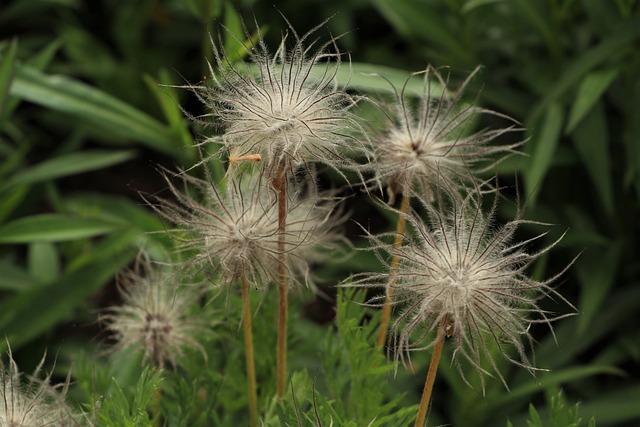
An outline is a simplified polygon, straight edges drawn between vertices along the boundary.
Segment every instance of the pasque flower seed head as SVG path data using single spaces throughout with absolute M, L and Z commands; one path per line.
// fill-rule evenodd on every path
M 26 381 L 22 381 L 23 375 L 20 373 L 9 349 L 9 358 L 7 367 L 0 360 L 0 426 L 11 427 L 65 427 L 81 425 L 72 410 L 64 401 L 69 384 L 69 379 L 57 387 L 50 384 L 51 374 L 47 374 L 44 378 L 38 378 L 43 366 L 45 358 L 43 357 L 32 376 Z
M 144 352 L 144 359 L 161 368 L 168 363 L 176 367 L 186 348 L 198 349 L 206 356 L 203 346 L 198 341 L 198 337 L 206 335 L 208 331 L 204 322 L 196 320 L 193 310 L 198 304 L 192 288 L 186 285 L 180 285 L 180 279 L 169 265 L 154 265 L 145 253 L 141 253 L 138 257 L 135 268 L 120 274 L 118 284 L 123 300 L 123 305 L 110 308 L 108 313 L 100 317 L 116 340 L 115 350 L 138 349 Z
M 181 228 L 174 231 L 181 233 L 185 232 L 183 250 L 195 252 L 189 262 L 201 269 L 211 268 L 221 277 L 221 282 L 229 284 L 243 278 L 255 287 L 265 287 L 278 279 L 278 267 L 280 263 L 278 202 L 276 193 L 263 175 L 246 173 L 229 179 L 224 190 L 209 180 L 204 180 L 182 173 L 174 176 L 193 189 L 191 193 L 179 190 L 167 175 L 167 181 L 177 202 L 159 199 L 154 208 L 162 216 Z M 344 220 L 336 212 L 336 199 L 329 194 L 317 193 L 314 189 L 289 185 L 284 246 L 286 266 L 294 279 L 302 277 L 308 279 L 308 260 L 315 257 L 318 246 L 332 246 L 342 237 L 332 229 Z
M 341 55 L 333 38 L 317 48 L 318 39 L 310 40 L 323 23 L 301 38 L 289 24 L 289 30 L 285 32 L 275 53 L 271 53 L 261 36 L 254 45 L 247 31 L 248 62 L 232 63 L 223 47 L 223 43 L 213 43 L 215 61 L 211 68 L 211 86 L 199 86 L 194 88 L 201 100 L 211 111 L 206 115 L 222 121 L 227 131 L 220 137 L 213 137 L 206 141 L 220 141 L 234 157 L 259 154 L 269 177 L 273 178 L 282 170 L 292 169 L 311 162 L 323 163 L 335 168 L 354 165 L 347 153 L 357 151 L 363 152 L 364 147 L 353 135 L 361 129 L 356 116 L 350 111 L 359 98 L 339 89 L 336 78 L 341 64 Z
M 449 187 L 477 182 L 478 164 L 495 156 L 513 153 L 518 143 L 503 145 L 493 144 L 494 140 L 503 134 L 520 129 L 514 124 L 498 129 L 484 129 L 471 134 L 471 128 L 481 115 L 494 115 L 513 123 L 513 120 L 496 112 L 463 103 L 462 97 L 467 86 L 480 68 L 475 69 L 456 92 L 450 93 L 447 88 L 448 76 L 444 77 L 435 69 L 431 67 L 416 75 L 424 74 L 423 94 L 416 100 L 404 92 L 405 88 L 396 91 L 396 102 L 391 107 L 390 124 L 378 138 L 372 138 L 374 156 L 370 166 L 375 174 L 374 184 L 386 187 L 392 203 L 396 194 L 409 192 L 427 197 L 433 193 L 435 185 L 439 184 Z
M 538 302 L 546 296 L 555 296 L 573 308 L 551 285 L 564 271 L 546 280 L 536 281 L 526 274 L 527 267 L 541 255 L 550 250 L 559 240 L 537 252 L 527 252 L 526 246 L 546 233 L 522 242 L 513 242 L 514 234 L 519 225 L 532 222 L 518 218 L 501 226 L 493 224 L 496 204 L 488 215 L 482 211 L 479 193 L 472 193 L 464 197 L 451 193 L 445 198 L 436 193 L 440 210 L 435 208 L 433 203 L 420 199 L 427 215 L 424 221 L 414 212 L 406 215 L 409 232 L 404 236 L 406 244 L 399 247 L 388 244 L 381 237 L 372 237 L 379 247 L 400 260 L 396 270 L 387 273 L 371 274 L 356 281 L 355 286 L 383 286 L 388 283 L 394 288 L 394 304 L 402 309 L 393 326 L 399 358 L 407 351 L 419 350 L 433 346 L 432 334 L 442 323 L 448 336 L 453 337 L 455 344 L 454 358 L 467 361 L 482 374 L 494 373 L 502 379 L 496 363 L 489 356 L 491 347 L 495 345 L 501 354 L 511 362 L 533 371 L 534 367 L 527 355 L 527 344 L 531 345 L 530 324 L 550 322 L 564 316 L 555 316 L 540 308 Z M 487 359 L 492 368 L 488 370 L 483 367 L 483 359 Z M 444 214 L 442 210 L 449 202 L 449 210 Z M 515 348 L 516 357 L 510 355 Z

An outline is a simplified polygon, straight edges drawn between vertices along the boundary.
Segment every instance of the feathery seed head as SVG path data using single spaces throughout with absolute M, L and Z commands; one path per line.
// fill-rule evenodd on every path
M 265 288 L 269 283 L 277 280 L 280 262 L 278 205 L 277 194 L 261 174 L 255 175 L 246 174 L 229 179 L 226 190 L 220 189 L 209 180 L 202 180 L 186 174 L 175 175 L 182 179 L 185 185 L 194 187 L 199 199 L 179 190 L 166 178 L 177 203 L 161 200 L 155 208 L 164 218 L 182 228 L 175 231 L 187 231 L 189 237 L 184 238 L 184 249 L 195 253 L 190 262 L 199 268 L 213 267 L 221 277 L 223 283 L 231 284 L 239 279 L 245 279 L 255 287 Z M 294 278 L 303 276 L 308 280 L 308 260 L 314 256 L 319 245 L 331 246 L 341 237 L 331 229 L 343 220 L 335 215 L 335 199 L 326 194 L 315 194 L 313 189 L 295 189 L 290 184 L 288 195 L 285 234 L 285 251 L 287 255 L 287 266 Z
M 404 236 L 408 244 L 396 248 L 374 237 L 379 246 L 400 260 L 397 269 L 383 274 L 373 274 L 356 281 L 355 286 L 383 286 L 388 282 L 394 291 L 394 303 L 403 308 L 393 327 L 397 335 L 395 344 L 399 348 L 398 357 L 403 357 L 403 352 L 423 349 L 432 346 L 431 335 L 442 323 L 448 336 L 453 336 L 455 343 L 454 357 L 465 359 L 482 374 L 491 374 L 482 367 L 482 360 L 487 359 L 494 373 L 504 381 L 494 360 L 488 357 L 490 348 L 495 345 L 506 359 L 533 372 L 534 368 L 527 355 L 527 347 L 533 343 L 528 329 L 532 323 L 549 323 L 565 316 L 555 316 L 539 307 L 538 302 L 546 296 L 555 296 L 575 308 L 550 286 L 569 266 L 560 273 L 544 281 L 533 280 L 526 273 L 527 267 L 541 255 L 551 249 L 559 240 L 536 253 L 527 252 L 525 246 L 532 241 L 544 237 L 544 233 L 526 241 L 513 243 L 513 237 L 519 225 L 529 222 L 518 218 L 501 226 L 494 226 L 493 220 L 496 204 L 488 215 L 481 210 L 479 194 L 473 193 L 465 197 L 451 195 L 451 208 L 447 214 L 435 209 L 432 203 L 422 200 L 422 204 L 427 213 L 427 221 L 423 221 L 413 212 L 406 216 L 409 227 L 414 233 Z M 510 356 L 511 349 L 515 349 L 517 357 Z
M 56 386 L 50 385 L 51 373 L 46 374 L 44 379 L 38 378 L 44 363 L 44 356 L 29 380 L 25 383 L 21 381 L 22 377 L 9 349 L 9 359 L 7 368 L 0 359 L 0 394 L 2 402 L 0 402 L 0 425 L 8 427 L 42 427 L 46 426 L 61 427 L 80 425 L 72 411 L 64 401 L 69 383 L 68 380 L 59 386 L 63 389 L 58 391 Z
M 216 67 L 210 66 L 213 87 L 201 86 L 193 88 L 200 99 L 211 111 L 203 117 L 212 117 L 221 120 L 226 129 L 224 136 L 211 138 L 206 141 L 219 141 L 236 156 L 260 155 L 268 176 L 272 178 L 284 169 L 292 169 L 310 162 L 324 163 L 335 169 L 355 165 L 346 153 L 364 151 L 364 147 L 354 136 L 361 128 L 356 117 L 350 110 L 360 99 L 338 88 L 336 77 L 341 63 L 341 55 L 333 38 L 317 48 L 318 39 L 309 40 L 323 23 L 301 38 L 290 25 L 275 53 L 270 52 L 261 35 L 255 45 L 247 31 L 249 63 L 233 64 L 222 47 L 224 43 L 213 44 Z
M 118 285 L 124 301 L 121 306 L 111 307 L 108 314 L 103 315 L 100 320 L 104 322 L 116 341 L 115 350 L 120 351 L 130 348 L 137 348 L 144 351 L 144 359 L 150 361 L 156 366 L 162 368 L 168 363 L 175 367 L 187 347 L 199 350 L 207 357 L 203 347 L 196 338 L 209 332 L 203 323 L 193 319 L 192 309 L 197 305 L 196 295 L 185 285 L 180 286 L 178 278 L 168 265 L 154 265 L 145 253 L 141 253 L 138 257 L 135 268 L 124 272 L 119 277 Z
M 392 108 L 392 123 L 381 137 L 372 141 L 374 154 L 370 167 L 376 175 L 374 180 L 377 185 L 386 186 L 391 202 L 397 193 L 408 193 L 426 196 L 432 195 L 437 184 L 449 187 L 477 182 L 476 174 L 481 171 L 473 168 L 479 163 L 498 155 L 514 153 L 514 148 L 521 144 L 497 145 L 491 143 L 498 137 L 506 133 L 520 130 L 515 124 L 501 129 L 486 129 L 470 134 L 470 127 L 481 114 L 497 116 L 513 122 L 510 118 L 496 112 L 464 104 L 462 98 L 465 88 L 481 68 L 476 68 L 455 93 L 449 93 L 447 89 L 448 77 L 443 77 L 436 69 L 429 67 L 420 74 L 424 74 L 424 90 L 416 105 L 412 105 L 412 99 L 404 93 L 404 88 L 398 93 L 395 87 L 397 102 Z

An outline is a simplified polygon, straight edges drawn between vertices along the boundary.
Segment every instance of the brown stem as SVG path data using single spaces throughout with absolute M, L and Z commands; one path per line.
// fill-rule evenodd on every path
M 443 321 L 439 326 L 434 348 L 425 383 L 417 417 L 415 427 L 423 427 L 430 402 L 438 365 L 440 359 L 445 338 L 447 334 L 445 327 L 445 322 Z
M 389 326 L 391 312 L 393 293 L 393 283 L 397 269 L 399 264 L 399 260 L 398 256 L 394 255 L 391 262 L 391 268 L 389 276 L 389 281 L 386 287 L 386 296 L 380 321 L 380 327 L 376 343 L 378 347 L 384 346 Z M 401 246 L 406 225 L 406 214 L 408 210 L 410 198 L 409 194 L 403 195 L 400 210 L 401 214 L 399 215 L 396 230 L 396 237 L 394 243 L 394 250 Z
M 248 282 L 243 277 L 242 282 L 243 323 L 245 344 L 246 364 L 248 386 L 249 400 L 250 427 L 258 427 L 258 422 L 257 395 L 256 388 L 256 380 L 254 356 L 252 329 L 250 290 Z
M 287 282 L 286 255 L 285 249 L 287 205 L 287 189 L 286 174 L 283 168 L 276 176 L 273 182 L 273 185 L 278 197 L 278 229 L 279 233 L 278 244 L 279 261 L 278 272 L 279 270 L 278 324 L 277 359 L 277 398 L 280 402 L 284 395 L 285 390 L 286 368 L 287 334 L 287 322 L 288 312 L 287 293 L 288 289 Z

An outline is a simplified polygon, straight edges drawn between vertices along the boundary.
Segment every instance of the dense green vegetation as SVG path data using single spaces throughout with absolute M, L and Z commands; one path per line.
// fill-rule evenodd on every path
M 527 135 L 506 135 L 505 144 L 527 139 L 520 152 L 487 170 L 486 179 L 496 173 L 505 200 L 499 203 L 498 221 L 512 220 L 520 204 L 525 219 L 553 224 L 550 234 L 532 246 L 542 248 L 567 231 L 560 244 L 539 258 L 529 273 L 538 280 L 553 276 L 580 255 L 557 289 L 580 313 L 554 323 L 554 335 L 545 325 L 534 325 L 535 365 L 547 369 L 534 377 L 518 366 L 499 362 L 509 392 L 498 378 L 487 378 L 484 390 L 466 385 L 450 362 L 451 348 L 445 347 L 428 425 L 483 426 L 586 426 L 593 416 L 599 426 L 633 426 L 640 422 L 640 283 L 638 227 L 640 223 L 640 9 L 636 0 L 418 0 L 281 1 L 277 6 L 252 1 L 196 0 L 79 1 L 9 0 L 0 5 L 0 330 L 3 361 L 9 348 L 21 372 L 32 373 L 44 354 L 54 382 L 61 383 L 72 372 L 67 402 L 98 425 L 199 425 L 245 425 L 248 421 L 240 291 L 204 294 L 202 307 L 216 327 L 199 341 L 208 356 L 205 363 L 199 348 L 187 350 L 179 368 L 158 372 L 144 366 L 141 353 L 108 353 L 113 343 L 98 316 L 121 302 L 115 279 L 126 266 L 131 266 L 142 246 L 155 260 L 175 260 L 179 240 L 164 232 L 169 226 L 139 195 L 172 197 L 159 170 L 188 169 L 201 160 L 197 144 L 223 129 L 190 120 L 208 112 L 186 86 L 210 79 L 207 61 L 213 61 L 210 33 L 241 61 L 246 53 L 237 40 L 245 40 L 242 21 L 255 36 L 255 21 L 274 52 L 287 25 L 283 15 L 301 35 L 328 19 L 317 36 L 336 35 L 339 49 L 350 54 L 337 78 L 353 92 L 390 103 L 391 86 L 378 73 L 400 88 L 409 75 L 429 66 L 450 67 L 452 87 L 456 87 L 480 64 L 483 68 L 467 87 L 467 100 L 517 120 Z M 253 294 L 255 351 L 260 413 L 266 425 L 412 425 L 430 357 L 429 351 L 414 353 L 410 366 L 395 365 L 374 346 L 379 310 L 352 301 L 365 302 L 363 294 L 334 288 L 351 274 L 381 268 L 370 252 L 358 252 L 344 261 L 315 264 L 321 297 L 303 289 L 290 294 L 289 390 L 282 404 L 275 403 L 276 293 Z M 356 221 L 376 232 L 392 230 L 396 217 L 358 189 L 348 202 L 354 220 L 343 227 L 356 246 L 366 245 Z M 375 131 L 382 116 L 376 107 L 366 103 L 359 111 Z M 325 188 L 345 184 L 335 171 L 319 168 Z M 222 179 L 226 161 L 215 157 L 206 162 L 215 180 Z M 563 313 L 570 311 L 559 301 L 542 301 L 542 308 Z M 524 240 L 540 233 L 541 227 L 523 226 L 518 237 Z M 499 117 L 488 117 L 476 127 L 504 125 Z M 218 148 L 211 144 L 199 147 L 212 153 Z M 409 93 L 422 87 L 412 79 Z

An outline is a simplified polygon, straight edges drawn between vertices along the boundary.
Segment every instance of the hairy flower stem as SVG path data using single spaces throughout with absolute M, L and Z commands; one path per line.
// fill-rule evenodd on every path
M 391 269 L 388 282 L 386 288 L 386 297 L 382 311 L 380 322 L 380 327 L 376 343 L 379 348 L 385 345 L 390 319 L 393 295 L 393 282 L 399 263 L 399 259 L 397 255 L 393 255 L 391 263 Z M 403 195 L 400 210 L 401 213 L 398 217 L 396 232 L 396 237 L 394 243 L 394 248 L 398 248 L 401 246 L 406 225 L 406 217 L 405 215 L 408 211 L 410 199 L 410 194 Z
M 443 321 L 439 326 L 436 339 L 431 361 L 429 367 L 427 377 L 425 383 L 417 417 L 415 427 L 423 427 L 430 402 L 438 365 L 440 359 L 445 338 L 447 335 L 445 327 L 445 322 Z
M 287 335 L 287 322 L 288 312 L 287 293 L 288 289 L 287 282 L 286 256 L 285 249 L 287 206 L 287 188 L 286 173 L 283 167 L 277 174 L 273 181 L 273 186 L 277 194 L 278 200 L 278 226 L 279 236 L 278 241 L 279 263 L 278 269 L 279 277 L 278 320 L 277 363 L 277 398 L 280 402 L 284 395 L 285 390 L 286 368 Z
M 256 380 L 254 356 L 252 329 L 250 290 L 248 282 L 243 277 L 242 282 L 243 323 L 245 344 L 246 364 L 248 387 L 249 399 L 250 427 L 258 427 L 257 395 L 256 388 Z

